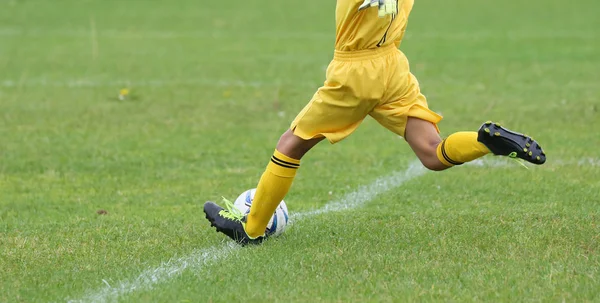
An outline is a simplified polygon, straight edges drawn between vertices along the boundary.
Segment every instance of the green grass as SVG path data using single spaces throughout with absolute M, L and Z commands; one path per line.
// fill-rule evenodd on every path
M 92 297 L 106 286 L 135 281 L 147 271 L 223 244 L 224 238 L 210 229 L 200 209 L 204 200 L 233 197 L 256 184 L 279 136 L 324 79 L 324 69 L 331 57 L 334 38 L 334 1 L 281 1 L 264 4 L 234 0 L 230 9 L 217 2 L 177 1 L 27 1 L 0 1 L 0 302 L 51 302 Z M 495 120 L 532 135 L 544 145 L 549 158 L 547 165 L 526 170 L 509 163 L 505 166 L 464 166 L 441 173 L 426 173 L 372 199 L 362 208 L 314 216 L 298 222 L 279 238 L 258 247 L 227 250 L 227 256 L 204 263 L 198 259 L 190 268 L 150 286 L 107 298 L 125 302 L 288 301 L 300 302 L 431 301 L 600 301 L 600 162 L 597 150 L 600 127 L 600 22 L 597 1 L 583 0 L 567 4 L 563 1 L 445 1 L 424 0 L 416 2 L 403 48 L 432 108 L 446 116 L 440 125 L 443 133 L 477 128 L 483 120 Z M 406 143 L 368 119 L 354 135 L 337 145 L 321 144 L 306 157 L 287 201 L 291 214 L 316 209 L 395 171 L 404 171 L 415 158 Z M 133 98 L 120 102 L 116 96 L 121 88 L 130 87 Z

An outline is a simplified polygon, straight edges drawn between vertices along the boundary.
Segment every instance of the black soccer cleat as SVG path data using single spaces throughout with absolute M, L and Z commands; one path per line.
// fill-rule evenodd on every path
M 534 139 L 526 135 L 514 132 L 502 127 L 500 124 L 488 121 L 481 126 L 478 132 L 478 141 L 484 144 L 493 154 L 498 155 L 507 156 L 513 158 L 519 158 L 531 163 L 539 165 L 545 163 L 546 159 L 546 156 L 541 147 Z
M 212 226 L 216 228 L 217 232 L 220 232 L 226 235 L 242 246 L 249 244 L 260 244 L 265 238 L 263 235 L 254 239 L 248 236 L 244 228 L 244 224 L 245 216 L 239 212 L 236 212 L 229 204 L 227 210 L 212 202 L 209 201 L 204 204 L 204 210 L 206 217 L 210 222 Z

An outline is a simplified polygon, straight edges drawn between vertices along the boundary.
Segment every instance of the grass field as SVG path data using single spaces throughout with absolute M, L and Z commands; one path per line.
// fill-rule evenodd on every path
M 324 69 L 332 56 L 335 1 L 229 1 L 227 6 L 216 1 L 0 0 L 0 302 L 239 302 L 245 299 L 256 302 L 549 301 L 600 301 L 600 19 L 596 18 L 600 3 L 592 0 L 470 1 L 417 0 L 403 47 L 432 109 L 445 115 L 440 127 L 444 135 L 460 130 L 476 130 L 484 120 L 496 120 L 539 139 L 548 154 L 548 164 L 526 170 L 514 163 L 493 157 L 441 173 L 425 172 L 405 142 L 368 119 L 349 139 L 332 146 L 323 142 L 303 160 L 302 168 L 286 201 L 296 220 L 285 234 L 260 246 L 240 249 L 210 228 L 200 209 L 204 201 L 236 196 L 256 184 L 280 135 L 324 79 Z M 117 97 L 120 89 L 129 88 L 132 94 L 122 102 Z

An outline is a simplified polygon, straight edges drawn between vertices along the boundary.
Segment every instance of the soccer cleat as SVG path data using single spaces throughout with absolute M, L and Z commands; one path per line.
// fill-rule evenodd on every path
M 484 144 L 493 154 L 498 155 L 507 156 L 511 158 L 519 158 L 534 164 L 543 164 L 546 160 L 545 154 L 539 144 L 532 138 L 526 135 L 511 131 L 503 127 L 499 124 L 488 121 L 481 126 L 478 132 L 478 141 Z
M 224 199 L 226 205 L 226 209 L 214 203 L 209 201 L 204 204 L 204 210 L 206 217 L 210 222 L 212 226 L 216 228 L 217 232 L 220 232 L 226 235 L 242 246 L 249 244 L 259 244 L 266 238 L 262 236 L 254 238 L 249 237 L 244 229 L 246 217 L 239 210 L 234 207 L 232 203 Z

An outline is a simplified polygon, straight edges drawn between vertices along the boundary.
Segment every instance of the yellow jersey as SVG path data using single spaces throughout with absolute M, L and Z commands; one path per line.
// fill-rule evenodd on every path
M 415 0 L 398 0 L 398 13 L 395 17 L 387 16 L 379 19 L 377 7 L 369 8 L 363 10 L 359 12 L 358 9 L 364 0 L 338 0 L 336 7 L 336 36 L 335 49 L 341 51 L 355 51 L 376 48 L 393 44 L 399 47 L 405 32 L 409 15 Z

